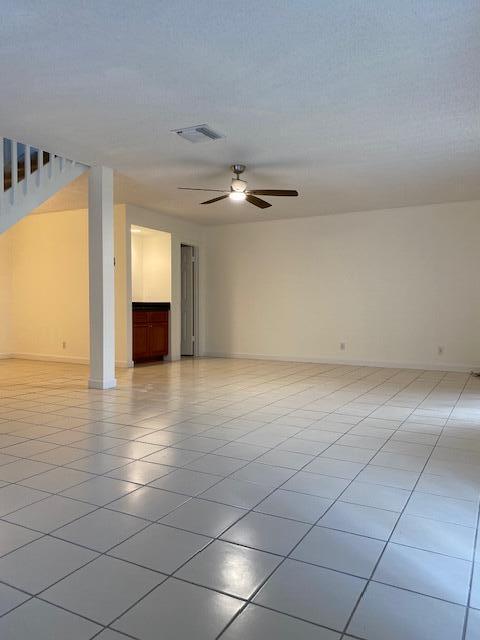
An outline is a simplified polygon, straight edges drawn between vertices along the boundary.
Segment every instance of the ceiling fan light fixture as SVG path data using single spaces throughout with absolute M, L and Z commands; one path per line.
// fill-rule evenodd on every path
M 231 187 L 232 191 L 239 192 L 245 192 L 247 187 L 247 185 L 246 181 L 236 178 L 238 179 L 233 178 L 231 183 Z
M 229 198 L 234 201 L 244 201 L 246 198 L 246 194 L 242 191 L 231 191 L 229 195 Z

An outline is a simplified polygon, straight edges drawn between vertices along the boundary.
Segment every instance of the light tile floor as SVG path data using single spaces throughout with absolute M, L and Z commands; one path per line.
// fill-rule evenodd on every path
M 341 640 L 475 640 L 480 635 L 480 540 L 477 536 L 480 489 L 480 380 L 460 373 L 221 359 L 190 360 L 120 371 L 118 389 L 101 392 L 86 389 L 87 370 L 84 366 L 0 360 L 0 637 L 4 640 L 54 639 L 220 640 Z

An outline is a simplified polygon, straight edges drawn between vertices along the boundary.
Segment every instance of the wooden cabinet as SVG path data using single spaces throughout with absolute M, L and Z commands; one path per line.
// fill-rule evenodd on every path
M 169 303 L 133 303 L 133 321 L 132 325 L 133 333 L 133 358 L 134 362 L 161 360 L 164 356 L 168 354 L 169 338 Z

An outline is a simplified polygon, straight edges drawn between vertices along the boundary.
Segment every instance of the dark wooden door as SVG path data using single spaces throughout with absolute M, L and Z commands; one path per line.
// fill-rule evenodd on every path
M 149 325 L 145 324 L 133 324 L 133 360 L 135 361 L 147 358 L 149 357 Z
M 149 353 L 150 357 L 156 357 L 166 355 L 168 352 L 168 322 L 163 322 L 161 323 L 155 323 L 150 325 L 149 330 Z

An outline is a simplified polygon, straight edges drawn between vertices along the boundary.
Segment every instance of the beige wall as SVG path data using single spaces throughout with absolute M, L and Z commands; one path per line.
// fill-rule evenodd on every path
M 135 233 L 131 233 L 131 271 L 132 301 L 141 301 L 143 297 L 143 238 Z
M 207 278 L 208 282 L 206 351 L 210 354 L 353 362 L 392 365 L 468 368 L 480 365 L 480 250 L 480 201 L 290 220 L 210 227 L 207 257 Z M 340 351 L 340 342 L 346 342 L 346 351 Z M 443 355 L 438 355 L 438 346 L 444 347 Z
M 33 355 L 40 357 L 64 357 L 82 360 L 88 357 L 89 343 L 88 288 L 88 247 L 86 211 L 71 211 L 28 216 L 13 227 L 13 263 L 12 267 L 13 305 L 13 334 L 12 338 L 13 352 L 24 356 Z
M 76 210 L 28 216 L 9 230 L 11 258 L 9 271 L 11 287 L 9 352 L 23 357 L 88 362 L 89 356 L 88 254 L 87 210 Z M 115 207 L 115 241 L 116 263 L 115 277 L 116 297 L 116 359 L 121 365 L 126 363 L 125 315 L 123 309 L 126 303 L 125 280 L 125 211 L 123 206 Z M 0 247 L 0 263 L 4 258 L 4 252 Z
M 139 227 L 134 227 L 131 236 L 132 266 L 132 300 L 144 302 L 171 302 L 171 234 L 161 231 Z
M 12 303 L 11 294 L 11 232 L 10 230 L 0 234 L 0 358 L 8 356 L 11 351 L 11 305 Z
M 126 284 L 127 278 L 127 247 L 129 247 L 130 239 L 126 224 L 126 209 L 124 205 L 118 205 L 114 207 L 115 238 L 114 242 L 115 262 L 115 339 L 116 361 L 119 366 L 128 366 L 130 362 L 130 357 L 127 351 L 127 332 L 126 311 L 130 312 L 131 306 L 130 300 L 127 297 L 127 288 Z

